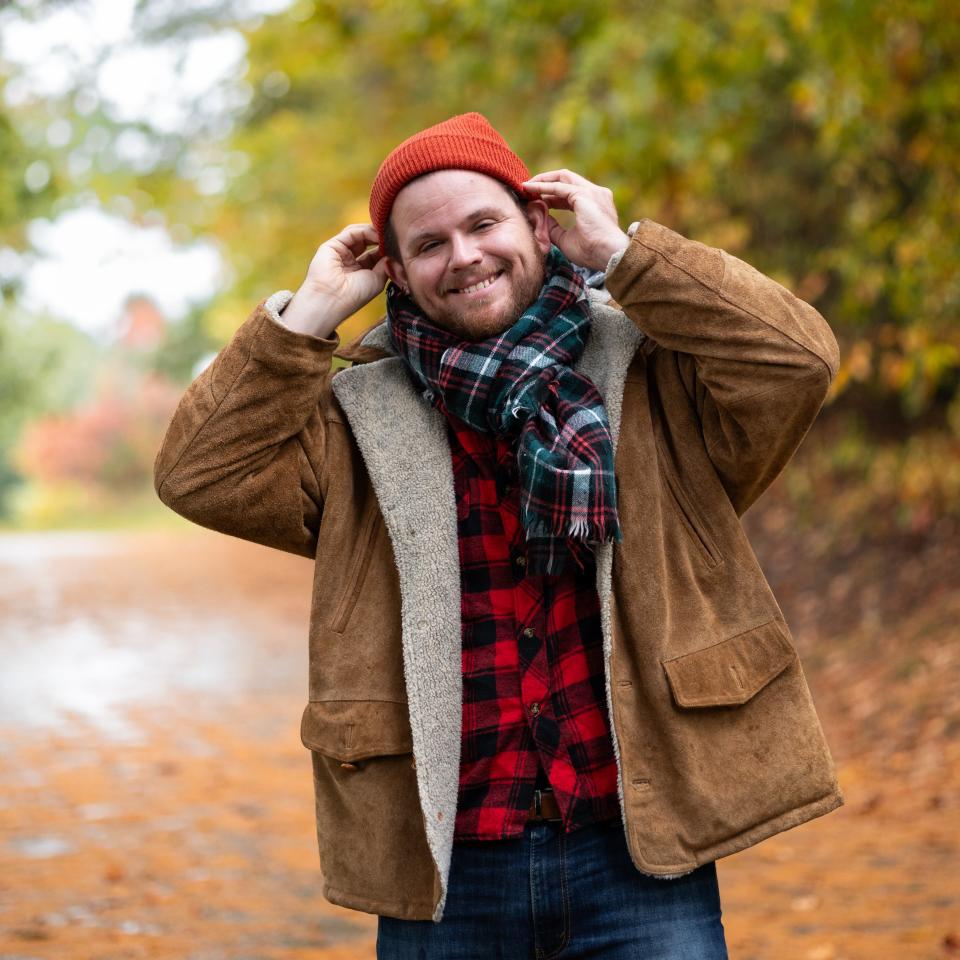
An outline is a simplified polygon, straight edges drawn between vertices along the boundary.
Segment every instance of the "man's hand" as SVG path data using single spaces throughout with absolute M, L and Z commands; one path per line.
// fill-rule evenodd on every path
M 284 325 L 296 331 L 329 338 L 337 326 L 378 295 L 384 288 L 386 281 L 385 264 L 376 247 L 378 239 L 372 224 L 354 224 L 346 227 L 318 248 L 310 264 L 304 281 L 281 315 Z
M 554 209 L 572 210 L 577 220 L 572 228 L 564 229 L 551 215 L 549 219 L 549 233 L 551 241 L 573 262 L 595 270 L 603 270 L 612 254 L 629 244 L 629 236 L 620 229 L 617 211 L 609 188 L 599 186 L 571 171 L 564 169 L 539 173 L 523 183 L 524 188 Z

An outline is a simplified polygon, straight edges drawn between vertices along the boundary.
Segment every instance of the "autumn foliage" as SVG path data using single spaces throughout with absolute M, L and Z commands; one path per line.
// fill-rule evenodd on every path
M 140 378 L 105 377 L 93 402 L 70 411 L 50 414 L 28 424 L 14 453 L 14 463 L 24 477 L 38 484 L 79 483 L 118 493 L 132 492 L 150 482 L 154 457 L 182 390 L 161 376 L 149 373 Z
M 243 4 L 221 1 L 173 14 L 151 4 L 137 4 L 129 41 L 118 42 L 117 53 L 190 45 L 199 36 L 228 33 L 245 43 L 245 58 L 177 129 L 119 117 L 104 98 L 75 110 L 79 88 L 0 107 L 0 186 L 0 243 L 22 244 L 22 222 L 59 198 L 98 202 L 139 222 L 160 217 L 176 239 L 214 238 L 230 268 L 229 279 L 197 311 L 196 326 L 163 368 L 182 388 L 198 354 L 227 341 L 260 299 L 282 288 L 296 289 L 318 245 L 347 223 L 366 220 L 369 185 L 387 151 L 417 129 L 468 109 L 485 113 L 534 172 L 566 166 L 613 190 L 623 223 L 645 217 L 740 257 L 818 308 L 838 336 L 841 362 L 824 415 L 809 437 L 820 449 L 790 467 L 796 509 L 814 501 L 822 524 L 930 529 L 945 513 L 960 516 L 960 215 L 960 22 L 949 0 L 897 0 L 889 3 L 783 0 L 608 4 L 599 0 L 352 0 L 299 0 L 270 14 L 251 16 Z M 151 400 L 107 389 L 93 405 L 37 421 L 22 436 L 16 461 L 26 476 L 75 477 L 119 489 L 147 471 L 146 438 L 153 426 Z M 26 152 L 50 169 L 49 184 L 29 197 L 20 186 Z M 340 328 L 347 340 L 383 313 L 379 298 Z M 50 144 L 43 131 L 69 116 L 68 142 Z M 140 399 L 146 404 L 142 429 L 125 419 Z M 14 1 L 0 15 L 12 17 L 37 5 Z M 4 397 L 4 347 L 0 329 L 0 402 Z M 128 154 L 132 139 L 144 148 L 136 159 Z M 0 511 L 6 482 L 0 455 Z M 0 403 L 0 454 L 5 439 Z

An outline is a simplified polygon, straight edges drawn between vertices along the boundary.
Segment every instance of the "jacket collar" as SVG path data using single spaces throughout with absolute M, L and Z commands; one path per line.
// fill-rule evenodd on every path
M 442 915 L 452 849 L 458 794 L 462 704 L 460 583 L 456 506 L 446 418 L 421 396 L 400 357 L 391 349 L 384 319 L 337 354 L 358 364 L 336 372 L 330 384 L 348 421 L 373 485 L 392 545 L 400 582 L 403 659 L 417 778 L 428 843 L 441 879 L 441 894 L 436 916 Z M 591 331 L 582 354 L 572 368 L 591 378 L 604 400 L 616 453 L 626 372 L 645 335 L 623 313 L 591 292 Z M 614 545 L 606 543 L 595 550 L 605 654 L 609 656 L 611 642 L 609 600 Z
M 386 318 L 381 318 L 377 323 L 370 327 L 352 340 L 336 349 L 333 355 L 356 364 L 368 363 L 394 355 L 394 351 L 389 343 L 387 332 Z

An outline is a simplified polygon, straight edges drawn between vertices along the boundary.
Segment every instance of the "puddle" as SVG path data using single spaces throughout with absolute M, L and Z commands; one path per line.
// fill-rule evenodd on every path
M 28 837 L 16 837 L 8 840 L 6 846 L 14 853 L 24 858 L 35 860 L 52 858 L 75 852 L 76 847 L 68 841 L 60 837 L 51 835 Z
M 287 558 L 265 548 L 225 545 L 205 540 L 138 537 L 128 534 L 72 533 L 0 534 L 0 648 L 3 652 L 3 669 L 0 673 L 0 728 L 49 729 L 65 735 L 91 728 L 114 739 L 136 739 L 139 732 L 128 716 L 132 711 L 161 721 L 174 702 L 206 703 L 255 693 L 305 690 L 307 607 L 309 600 L 309 565 L 296 566 L 285 607 L 278 610 L 275 590 L 265 596 L 249 588 L 264 571 L 277 577 Z

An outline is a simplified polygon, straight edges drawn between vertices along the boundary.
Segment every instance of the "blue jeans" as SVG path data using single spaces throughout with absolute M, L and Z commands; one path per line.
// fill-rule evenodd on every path
M 562 833 L 561 824 L 545 820 L 527 823 L 523 838 L 486 842 L 457 842 L 453 849 L 447 901 L 441 923 L 378 917 L 377 960 L 602 960 L 727 960 L 716 867 L 712 861 L 682 877 L 668 880 L 648 877 L 639 872 L 630 859 L 620 818 Z

